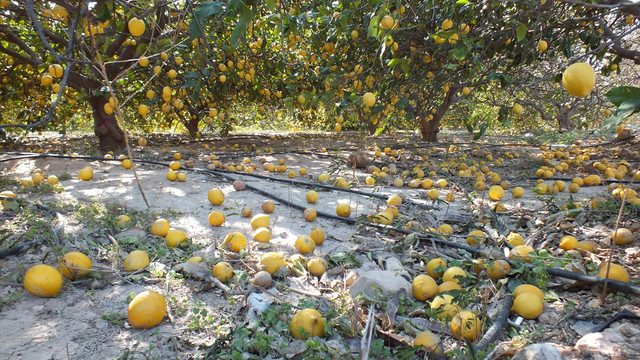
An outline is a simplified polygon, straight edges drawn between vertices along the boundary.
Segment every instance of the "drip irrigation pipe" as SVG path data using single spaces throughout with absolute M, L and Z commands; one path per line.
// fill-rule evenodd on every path
M 503 298 L 500 309 L 496 318 L 493 322 L 492 326 L 487 330 L 481 340 L 474 347 L 476 351 L 480 351 L 485 349 L 489 345 L 495 342 L 501 333 L 507 322 L 511 309 L 513 302 L 513 296 L 507 295 Z

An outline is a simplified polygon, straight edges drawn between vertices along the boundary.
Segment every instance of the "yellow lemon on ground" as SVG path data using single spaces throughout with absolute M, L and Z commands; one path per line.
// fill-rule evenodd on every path
M 125 160 L 122 160 L 121 164 L 124 169 L 130 169 L 132 168 L 132 164 L 131 160 L 127 159 L 123 159 Z
M 519 258 L 522 259 L 526 262 L 530 262 L 531 261 L 529 253 L 534 253 L 535 256 L 535 251 L 532 246 L 524 245 L 518 245 L 520 246 L 516 246 L 511 250 L 509 258 L 515 259 Z
M 516 187 L 511 190 L 513 198 L 520 198 L 524 196 L 524 189 L 521 187 Z
M 596 77 L 594 70 L 589 64 L 582 62 L 571 64 L 564 72 L 562 78 L 562 82 L 565 89 L 571 95 L 578 97 L 584 97 L 589 94 L 595 85 Z
M 511 267 L 507 261 L 503 260 L 496 260 L 496 261 L 489 263 L 486 270 L 491 279 L 496 280 L 501 279 L 505 277 L 510 273 Z
M 514 290 L 513 295 L 514 297 L 518 297 L 521 294 L 527 292 L 534 294 L 539 297 L 541 301 L 543 301 L 545 296 L 541 289 L 534 285 L 528 284 L 522 284 L 517 286 Z
M 580 241 L 575 245 L 574 249 L 578 250 L 581 254 L 585 254 L 586 252 L 597 253 L 597 245 L 592 241 Z
M 349 217 L 351 213 L 351 209 L 349 205 L 349 204 L 344 203 L 340 203 L 336 208 L 336 213 L 338 216 L 345 217 Z
M 305 220 L 310 222 L 314 220 L 317 216 L 317 213 L 315 209 L 311 208 L 306 208 L 303 212 L 303 216 Z
M 150 261 L 147 252 L 142 250 L 135 250 L 130 253 L 125 257 L 123 266 L 126 271 L 136 271 L 144 268 L 149 265 Z
M 442 340 L 436 335 L 430 331 L 425 331 L 417 334 L 413 342 L 413 347 L 421 346 L 425 348 L 428 353 L 443 354 L 443 349 Z
M 490 187 L 489 191 L 489 195 L 490 199 L 494 201 L 498 201 L 502 199 L 504 196 L 504 189 L 499 185 L 495 185 Z
M 81 277 L 88 274 L 92 266 L 91 261 L 88 256 L 82 253 L 78 252 L 70 252 L 65 254 L 63 258 L 59 263 L 58 267 L 62 275 L 67 278 L 74 281 L 77 277 Z
M 459 267 L 456 266 L 448 268 L 444 273 L 443 276 L 443 280 L 444 282 L 449 281 L 453 281 L 457 283 L 459 283 L 459 277 L 463 277 L 466 278 L 467 274 L 464 269 L 463 269 Z
M 453 304 L 454 298 L 452 295 L 446 294 L 438 295 L 432 300 L 430 308 L 433 310 L 437 310 L 436 317 L 441 320 L 450 320 L 462 310 L 457 304 Z
M 129 216 L 125 214 L 123 214 L 116 217 L 115 222 L 118 226 L 126 226 L 130 221 L 131 220 Z
M 477 230 L 477 229 L 469 232 L 467 239 L 466 237 L 467 244 L 472 245 L 480 244 L 484 243 L 486 239 L 486 234 L 481 230 Z
M 318 194 L 316 191 L 312 190 L 311 190 L 307 192 L 306 197 L 307 202 L 311 204 L 315 204 L 317 202 L 318 198 Z
M 434 258 L 429 261 L 426 266 L 426 271 L 428 275 L 435 279 L 439 279 L 441 277 L 447 266 L 447 262 L 444 259 L 440 258 Z M 441 267 L 440 271 L 436 270 Z
M 578 241 L 574 236 L 568 235 L 566 235 L 561 238 L 559 245 L 561 248 L 567 251 L 571 250 L 575 247 L 578 242 Z
M 524 240 L 523 236 L 518 233 L 514 232 L 512 232 L 508 235 L 507 240 L 511 245 L 515 247 L 515 246 L 524 245 Z
M 299 339 L 306 339 L 309 337 L 324 337 L 325 333 L 325 323 L 323 317 L 317 310 L 308 308 L 301 310 L 295 314 L 290 324 L 290 330 L 293 337 Z
M 152 235 L 156 235 L 164 237 L 166 236 L 170 228 L 170 224 L 168 220 L 160 218 L 160 219 L 155 220 L 151 227 L 151 231 L 150 231 Z
M 169 181 L 173 181 L 177 180 L 178 174 L 173 170 L 169 170 L 166 176 Z
M 438 286 L 438 293 L 442 293 L 455 290 L 461 290 L 462 288 L 458 283 L 457 281 L 444 281 L 443 283 Z
M 275 208 L 275 204 L 272 200 L 268 199 L 266 200 L 264 200 L 261 206 L 262 209 L 264 213 L 269 213 L 273 212 Z
M 299 236 L 295 242 L 295 247 L 299 252 L 303 254 L 310 253 L 314 251 L 316 247 L 316 243 L 308 236 Z
M 215 189 L 211 189 L 208 193 L 208 198 L 210 202 L 214 205 L 219 205 L 223 203 L 225 199 L 225 195 L 224 194 L 220 189 L 214 188 Z
M 81 170 L 78 176 L 79 179 L 85 181 L 89 181 L 92 179 L 93 175 L 93 169 L 90 167 L 85 167 L 85 168 Z
M 272 234 L 269 229 L 265 227 L 261 227 L 261 228 L 256 229 L 254 233 L 253 239 L 259 242 L 269 242 L 272 236 Z
M 246 247 L 247 242 L 245 237 L 242 233 L 235 231 L 237 232 L 232 232 L 226 235 L 224 239 L 223 246 L 230 250 L 234 252 L 238 252 Z
M 618 228 L 615 232 L 611 234 L 610 238 L 618 245 L 625 245 L 631 243 L 633 240 L 633 235 L 631 231 L 629 229 L 625 228 Z
M 280 267 L 284 265 L 284 261 L 283 260 L 282 255 L 276 252 L 269 252 L 262 255 L 262 256 L 258 264 L 259 267 L 273 275 Z
M 387 205 L 393 205 L 398 206 L 402 204 L 402 198 L 398 195 L 393 195 L 389 197 L 387 201 Z
M 533 293 L 529 292 L 523 292 L 517 296 L 514 300 L 511 310 L 515 312 L 519 316 L 526 319 L 536 319 L 543 311 L 543 303 L 539 296 Z
M 615 264 L 611 263 L 609 267 L 609 279 L 617 280 L 624 282 L 630 282 L 630 277 L 628 273 L 622 266 Z M 607 267 L 606 265 L 602 266 L 598 274 L 599 277 L 606 277 Z
M 187 235 L 184 231 L 177 229 L 169 229 L 165 237 L 166 243 L 168 246 L 174 248 L 187 239 Z
M 412 288 L 413 294 L 415 299 L 419 301 L 425 301 L 430 299 L 438 293 L 438 286 L 435 280 L 427 274 L 422 274 L 415 277 L 412 282 Z
M 233 268 L 230 263 L 223 261 L 216 263 L 212 271 L 212 275 L 216 278 L 218 278 L 221 282 L 226 283 L 232 278 L 233 274 Z
M 225 223 L 225 215 L 218 211 L 213 211 L 209 214 L 208 218 L 208 222 L 213 226 L 218 227 Z
M 159 324 L 163 319 L 166 314 L 166 301 L 164 297 L 155 291 L 144 291 L 133 298 L 128 306 L 128 320 L 133 328 L 142 329 L 146 329 L 151 328 Z
M 326 271 L 328 267 L 328 265 L 327 261 L 323 258 L 316 257 L 311 259 L 307 262 L 307 268 L 310 274 L 315 275 L 313 276 L 321 277 Z
M 262 227 L 266 227 L 265 228 L 269 226 L 270 219 L 270 215 L 266 214 L 257 214 L 251 219 L 250 223 L 252 227 L 253 230 L 255 230 Z
M 432 200 L 434 200 L 438 199 L 439 195 L 439 191 L 435 189 L 430 189 L 427 194 L 428 198 Z
M 324 242 L 326 237 L 324 231 L 321 229 L 317 228 L 313 228 L 309 236 L 313 241 L 316 245 L 321 246 Z
M 62 277 L 59 271 L 52 266 L 44 264 L 40 264 L 32 267 L 27 271 L 24 277 L 23 282 L 25 289 L 35 296 L 44 297 L 56 297 L 61 289 L 63 281 Z
M 480 338 L 482 331 L 482 323 L 474 313 L 470 311 L 465 310 L 458 313 L 452 320 L 450 324 L 450 329 L 453 336 L 457 339 L 466 339 L 470 341 Z

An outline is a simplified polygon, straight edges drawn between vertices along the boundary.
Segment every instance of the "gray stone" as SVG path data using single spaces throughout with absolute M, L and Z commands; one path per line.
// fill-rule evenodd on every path
M 557 348 L 555 344 L 549 343 L 536 343 L 528 346 L 513 356 L 511 360 L 563 360 L 562 352 Z
M 384 295 L 391 295 L 402 289 L 406 291 L 407 295 L 411 297 L 412 291 L 411 284 L 398 273 L 392 271 L 374 270 L 375 271 L 360 272 L 358 277 L 350 288 L 351 295 L 355 297 L 364 293 L 365 294 L 370 297 L 376 297 L 378 292 L 380 292 Z

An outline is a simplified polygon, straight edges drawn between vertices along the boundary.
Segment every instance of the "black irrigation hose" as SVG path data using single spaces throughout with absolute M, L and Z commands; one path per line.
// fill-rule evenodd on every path
M 47 241 L 43 237 L 38 239 L 16 245 L 10 248 L 0 250 L 0 259 L 13 255 L 15 255 L 34 246 Z M 64 233 L 64 225 L 66 221 L 62 215 L 57 211 L 52 209 L 47 206 L 40 204 L 34 204 L 35 207 L 41 210 L 49 212 L 52 216 L 56 217 L 59 221 L 58 225 L 53 229 L 56 235 Z M 16 200 L 13 198 L 1 197 L 5 200 L 14 201 Z
M 392 228 L 387 226 L 376 224 L 367 224 L 383 229 L 391 230 L 406 234 L 415 234 L 422 240 L 429 238 L 436 243 L 446 246 L 464 250 L 476 256 L 481 255 L 481 250 L 465 245 L 436 238 L 431 234 L 421 234 L 398 228 Z M 573 272 L 551 267 L 545 267 L 546 272 L 551 275 L 579 281 L 592 285 L 604 285 L 605 278 Z M 611 279 L 608 279 L 607 285 L 610 289 L 640 295 L 640 286 Z M 122 161 L 117 159 L 106 159 L 102 158 L 81 156 L 75 157 L 53 154 L 35 154 L 21 157 L 19 158 L 42 157 L 49 157 L 90 159 L 112 161 Z M 265 191 L 246 184 L 247 187 L 263 195 L 274 199 L 286 205 L 301 209 L 306 208 L 284 199 L 279 199 L 272 194 Z M 186 168 L 189 170 L 210 174 L 217 173 L 222 177 L 231 180 L 237 179 L 228 175 L 234 173 L 229 171 L 193 169 Z M 322 212 L 317 212 L 317 215 L 353 224 L 357 222 L 353 219 L 340 217 Z M 136 162 L 155 164 L 165 166 L 167 164 L 159 162 L 147 160 L 135 159 Z M 361 193 L 354 190 L 338 188 L 322 185 L 325 187 L 339 191 L 350 190 L 350 192 Z M 509 259 L 505 259 L 512 267 L 515 264 Z M 8 159 L 0 159 L 0 162 L 16 159 L 15 157 Z M 524 264 L 530 268 L 536 267 L 529 263 Z M 297 181 L 290 179 L 287 180 L 279 179 L 288 182 Z M 370 196 L 373 194 L 363 193 L 361 195 Z M 310 184 L 313 186 L 320 184 Z M 245 173 L 244 175 L 253 175 Z
M 494 343 L 497 339 L 501 333 L 507 322 L 511 309 L 513 302 L 513 296 L 505 295 L 502 301 L 501 307 L 496 318 L 493 322 L 492 326 L 486 331 L 484 335 L 474 347 L 476 351 L 480 351 L 484 350 L 487 346 Z

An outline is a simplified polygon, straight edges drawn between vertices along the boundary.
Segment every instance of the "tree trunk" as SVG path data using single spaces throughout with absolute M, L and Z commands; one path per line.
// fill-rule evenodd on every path
M 94 131 L 99 140 L 99 147 L 101 151 L 115 151 L 123 149 L 125 145 L 124 133 L 118 124 L 114 114 L 107 114 L 104 110 L 104 106 L 108 101 L 108 96 L 104 95 L 100 96 L 88 95 L 88 101 L 92 108 L 94 121 Z
M 200 120 L 199 116 L 194 119 L 190 118 L 186 121 L 184 122 L 185 126 L 189 132 L 189 134 L 191 138 L 195 138 L 198 132 L 198 125 Z
M 423 141 L 428 142 L 438 142 L 437 135 L 439 131 L 439 124 L 440 118 L 436 118 L 434 115 L 434 118 L 428 121 L 421 117 L 420 124 L 420 129 Z
M 572 107 L 567 109 L 567 107 L 563 106 L 559 107 L 558 106 L 558 111 L 557 120 L 559 128 L 559 130 L 571 130 L 571 122 L 570 122 L 572 114 L 576 112 L 577 107 Z

